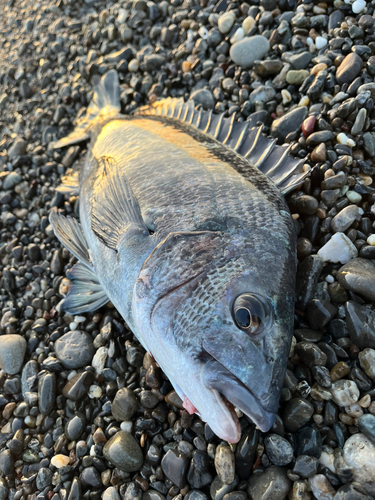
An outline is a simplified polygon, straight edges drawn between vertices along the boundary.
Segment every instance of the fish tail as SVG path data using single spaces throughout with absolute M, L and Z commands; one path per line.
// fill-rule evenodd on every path
M 85 116 L 78 120 L 75 128 L 69 135 L 59 140 L 52 145 L 54 149 L 60 148 L 87 140 L 91 137 L 92 132 L 99 123 L 111 117 L 115 116 L 119 113 L 121 108 L 120 99 L 120 89 L 118 75 L 116 70 L 110 70 L 103 76 L 95 88 L 93 98 L 88 107 Z

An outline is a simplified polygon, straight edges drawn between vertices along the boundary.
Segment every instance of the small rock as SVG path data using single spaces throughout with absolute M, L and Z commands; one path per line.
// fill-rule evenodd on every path
M 353 480 L 363 484 L 369 482 L 375 482 L 375 444 L 362 433 L 358 433 L 349 437 L 343 448 L 343 457 L 346 464 L 350 467 L 353 474 Z
M 353 82 L 355 78 L 359 75 L 363 67 L 363 62 L 361 58 L 357 53 L 351 52 L 346 56 L 337 69 L 336 74 L 336 79 L 339 85 L 343 85 L 345 83 L 349 84 Z
M 56 454 L 58 455 L 54 455 L 51 459 L 51 464 L 58 469 L 67 466 L 70 462 L 70 460 L 68 456 L 61 454 Z
M 371 301 L 375 301 L 375 264 L 368 259 L 360 258 L 354 258 L 338 270 L 337 279 L 344 288 L 359 294 Z
M 235 475 L 235 462 L 234 455 L 229 446 L 223 445 L 220 444 L 216 449 L 215 458 L 215 467 L 217 474 L 221 481 L 225 484 L 230 484 L 234 481 Z
M 289 442 L 284 438 L 276 434 L 269 434 L 264 441 L 266 452 L 270 460 L 274 465 L 279 466 L 284 466 L 290 463 L 293 459 L 293 449 Z
M 287 405 L 284 411 L 284 423 L 286 428 L 291 432 L 296 432 L 308 422 L 312 416 L 314 412 L 314 408 L 309 401 L 301 397 L 297 397 L 290 400 Z
M 55 342 L 55 350 L 57 358 L 61 361 L 66 368 L 71 369 L 80 368 L 90 364 L 95 352 L 95 347 L 94 347 L 91 335 L 83 331 L 74 330 L 65 334 Z
M 110 438 L 103 448 L 103 456 L 116 467 L 125 472 L 134 472 L 139 470 L 143 464 L 143 456 L 141 448 L 139 444 L 129 432 L 119 431 Z
M 201 104 L 204 109 L 209 110 L 214 108 L 215 103 L 214 98 L 210 90 L 206 89 L 198 89 L 198 90 L 193 91 L 190 97 L 196 104 Z
M 24 139 L 20 138 L 16 138 L 9 150 L 8 151 L 8 156 L 11 158 L 15 158 L 17 157 L 25 154 L 27 149 L 27 143 Z
M 309 478 L 308 482 L 311 489 L 315 497 L 319 500 L 333 500 L 336 493 L 336 491 L 331 484 L 327 478 L 322 474 L 317 474 Z
M 138 401 L 132 390 L 127 388 L 123 388 L 118 390 L 116 394 L 112 404 L 111 409 L 112 414 L 116 420 L 121 421 L 125 421 L 130 420 L 138 408 Z
M 363 415 L 358 418 L 358 427 L 360 431 L 361 432 L 369 439 L 374 443 L 375 443 L 375 416 L 369 413 Z
M 223 34 L 227 34 L 232 28 L 236 18 L 236 16 L 234 12 L 226 12 L 220 16 L 218 20 L 218 25 L 219 31 Z
M 46 373 L 40 377 L 38 385 L 38 404 L 40 413 L 44 415 L 49 415 L 52 411 L 54 407 L 56 398 L 56 375 L 53 373 Z
M 185 487 L 186 483 L 186 474 L 189 464 L 189 460 L 184 454 L 179 454 L 176 450 L 170 449 L 164 456 L 161 463 L 161 466 L 165 475 L 169 479 L 180 489 Z
M 360 363 L 361 366 L 365 372 L 367 376 L 371 378 L 371 379 L 375 379 L 375 350 L 371 348 L 365 348 L 364 350 L 360 352 L 358 356 Z
M 273 121 L 271 128 L 271 136 L 272 136 L 278 139 L 280 143 L 284 142 L 286 136 L 290 134 L 299 130 L 308 113 L 308 108 L 304 106 L 296 108 Z
M 332 262 L 334 263 L 339 262 L 343 264 L 347 263 L 353 259 L 358 256 L 358 250 L 349 238 L 343 233 L 337 231 L 328 241 L 318 252 L 318 256 L 325 262 Z
M 26 340 L 20 335 L 14 334 L 8 334 L 0 336 L 0 368 L 4 370 L 7 374 L 11 375 L 15 375 L 21 370 L 24 358 L 26 352 L 27 344 Z
M 356 346 L 361 349 L 368 347 L 375 349 L 375 311 L 373 311 L 371 307 L 361 305 L 351 301 L 349 301 L 345 304 L 346 316 L 346 325 L 351 339 Z
M 251 67 L 256 60 L 260 60 L 266 55 L 270 48 L 268 39 L 261 35 L 258 35 L 246 38 L 232 45 L 230 51 L 230 56 L 233 62 L 241 67 L 246 68 Z
M 360 393 L 355 381 L 342 379 L 335 382 L 333 382 L 330 391 L 331 392 L 333 401 L 339 406 L 344 407 L 349 406 L 357 402 L 359 398 Z
M 255 476 L 253 475 L 249 478 L 248 494 L 252 499 L 261 500 L 285 500 L 292 483 L 288 478 L 286 470 L 280 467 L 270 466 L 264 473 Z

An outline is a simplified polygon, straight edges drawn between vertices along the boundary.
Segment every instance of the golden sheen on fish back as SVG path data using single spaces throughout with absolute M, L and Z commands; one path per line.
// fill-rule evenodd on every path
M 268 431 L 273 424 L 285 372 L 293 329 L 294 287 L 296 264 L 294 225 L 282 194 L 300 185 L 306 175 L 299 162 L 290 157 L 286 146 L 279 147 L 261 134 L 261 128 L 253 128 L 253 121 L 238 123 L 224 116 L 196 110 L 192 101 L 169 99 L 139 110 L 135 117 L 120 115 L 118 74 L 112 69 L 102 78 L 86 114 L 71 134 L 54 144 L 57 148 L 92 138 L 86 161 L 80 171 L 64 178 L 58 190 L 66 194 L 77 193 L 80 198 L 80 222 L 53 211 L 50 217 L 56 236 L 80 261 L 67 273 L 72 285 L 61 307 L 72 314 L 95 310 L 110 300 L 147 351 L 151 353 L 166 374 L 188 410 L 201 416 L 219 437 L 235 443 L 240 439 L 240 426 L 232 405 L 237 407 L 263 431 Z

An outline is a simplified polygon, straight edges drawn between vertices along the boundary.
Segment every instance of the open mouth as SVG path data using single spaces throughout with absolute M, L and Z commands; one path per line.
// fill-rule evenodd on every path
M 243 385 L 241 381 L 225 368 L 225 367 L 213 358 L 206 362 L 202 371 L 202 381 L 207 388 L 218 392 L 222 404 L 227 406 L 235 423 L 239 425 L 238 418 L 234 410 L 233 405 L 239 409 L 253 421 L 262 432 L 267 432 L 273 425 L 275 418 L 275 414 L 266 410 L 248 388 Z

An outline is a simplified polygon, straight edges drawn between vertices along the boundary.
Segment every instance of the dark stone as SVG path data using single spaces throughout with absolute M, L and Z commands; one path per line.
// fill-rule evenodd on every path
M 56 377 L 54 373 L 46 373 L 39 378 L 38 389 L 38 399 L 39 411 L 44 415 L 49 415 L 53 409 L 55 404 L 56 396 Z
M 305 455 L 299 455 L 296 459 L 295 466 L 294 464 L 293 472 L 297 474 L 303 478 L 307 478 L 317 473 L 319 464 L 318 459 L 313 456 Z
M 361 258 L 355 258 L 340 268 L 337 274 L 337 279 L 344 288 L 361 295 L 371 301 L 375 301 L 375 264 L 368 260 Z
M 306 141 L 307 146 L 315 146 L 320 144 L 324 142 L 330 141 L 333 137 L 333 133 L 329 130 L 320 130 L 309 135 Z
M 123 388 L 118 390 L 116 394 L 112 404 L 111 409 L 112 414 L 116 420 L 121 421 L 126 421 L 130 419 L 134 414 L 137 410 L 139 405 L 137 399 L 132 390 L 127 388 Z
M 375 312 L 370 307 L 361 305 L 354 302 L 350 301 L 345 304 L 346 316 L 346 324 L 351 339 L 356 346 L 361 349 L 368 348 L 375 348 Z
M 259 438 L 260 432 L 256 427 L 252 425 L 243 433 L 239 442 L 236 447 L 235 456 L 236 471 L 241 479 L 247 479 L 250 471 L 253 465 Z
M 211 466 L 211 461 L 207 453 L 199 450 L 195 450 L 192 457 L 187 475 L 187 480 L 192 488 L 200 489 L 212 483 Z
M 287 135 L 294 132 L 299 131 L 302 123 L 306 117 L 308 113 L 308 108 L 303 106 L 302 107 L 298 107 L 273 121 L 271 128 L 271 135 L 276 138 L 282 143 L 285 139 Z
M 14 460 L 10 450 L 5 450 L 0 453 L 0 471 L 4 476 L 8 476 L 14 472 Z
M 298 356 L 307 366 L 311 368 L 316 365 L 325 366 L 327 359 L 326 355 L 314 344 L 309 342 L 300 342 L 295 345 L 294 350 Z
M 319 278 L 324 266 L 324 263 L 322 259 L 316 255 L 311 255 L 307 257 L 298 265 L 296 281 L 296 305 L 298 309 L 305 310 L 307 303 L 313 298 Z
M 293 459 L 293 449 L 289 442 L 284 438 L 276 434 L 270 434 L 265 437 L 264 443 L 267 455 L 270 460 L 274 465 L 279 466 L 284 466 L 290 463 Z
M 77 441 L 80 437 L 84 431 L 86 422 L 85 415 L 80 412 L 76 412 L 74 416 L 73 416 L 66 422 L 65 427 L 65 434 L 68 439 L 72 441 Z
M 249 485 L 247 491 L 250 498 L 258 500 L 285 500 L 292 483 L 291 482 L 288 477 L 285 469 L 280 467 L 271 466 L 262 474 L 252 475 L 249 480 Z
M 76 401 L 78 401 L 84 397 L 87 393 L 91 384 L 93 383 L 94 379 L 94 373 L 91 371 L 85 371 L 74 376 L 66 383 L 63 389 L 63 395 L 67 398 Z
M 350 84 L 359 74 L 363 67 L 363 62 L 361 58 L 358 54 L 354 53 L 349 53 L 344 59 L 340 65 L 337 69 L 336 74 L 336 78 L 339 85 L 346 83 Z
M 189 465 L 189 461 L 187 457 L 183 455 L 178 453 L 176 450 L 170 449 L 164 456 L 161 463 L 161 466 L 166 477 L 172 481 L 175 485 L 181 489 L 185 487 L 186 481 L 186 473 Z
M 313 329 L 320 329 L 325 327 L 329 322 L 337 313 L 337 308 L 328 301 L 326 300 L 314 299 L 308 303 L 307 308 L 307 318 L 310 324 Z
M 301 397 L 297 397 L 290 400 L 286 407 L 284 411 L 284 422 L 286 429 L 292 432 L 296 432 L 308 422 L 312 416 L 314 412 L 314 408 L 309 401 Z
M 360 432 L 361 432 L 368 437 L 371 441 L 375 443 L 375 416 L 369 413 L 368 414 L 364 414 L 358 418 L 358 427 Z
M 238 483 L 238 477 L 236 476 L 233 482 L 229 485 L 225 484 L 220 480 L 218 476 L 216 476 L 212 482 L 210 488 L 210 495 L 212 500 L 222 500 L 224 496 L 228 493 L 232 491 L 237 487 Z
M 133 435 L 128 432 L 123 431 L 119 431 L 110 438 L 104 446 L 103 451 L 104 457 L 116 467 L 125 472 L 134 472 L 139 470 L 143 464 L 143 456 L 141 448 L 139 444 L 133 436 Z
M 298 444 L 297 451 L 297 456 L 302 455 L 307 455 L 319 459 L 322 452 L 322 439 L 319 430 L 313 427 L 305 427 L 298 432 L 297 437 Z
M 94 466 L 90 466 L 83 469 L 82 473 L 80 474 L 80 478 L 81 482 L 84 487 L 89 487 L 94 489 L 99 488 L 102 486 L 101 476 Z

